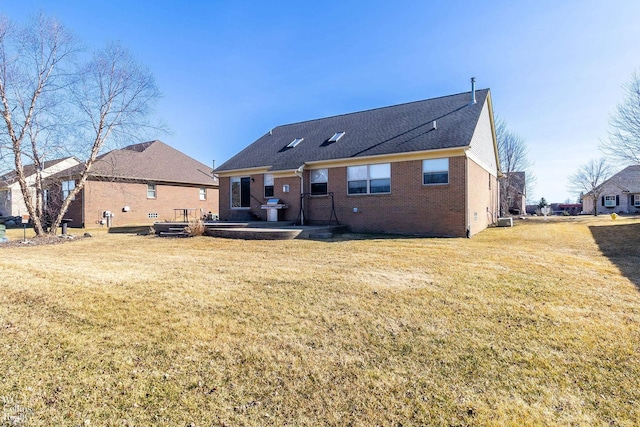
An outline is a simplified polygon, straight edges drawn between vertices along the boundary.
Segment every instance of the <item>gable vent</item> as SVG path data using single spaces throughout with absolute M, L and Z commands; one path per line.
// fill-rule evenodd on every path
M 331 143 L 336 142 L 345 135 L 346 132 L 337 132 L 327 141 Z
M 291 148 L 295 147 L 301 143 L 299 142 L 302 142 L 304 138 L 296 138 L 286 146 L 288 147 L 286 148 Z

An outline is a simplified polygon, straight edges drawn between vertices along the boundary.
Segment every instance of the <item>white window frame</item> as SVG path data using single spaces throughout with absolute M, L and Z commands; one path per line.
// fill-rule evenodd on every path
M 310 171 L 310 193 L 312 196 L 321 195 L 328 195 L 328 169 L 324 168 L 325 169 L 316 169 Z M 324 184 L 324 191 L 317 191 L 318 185 L 316 184 Z M 314 192 L 314 183 L 316 189 Z
M 207 199 L 207 191 L 206 187 L 200 187 L 199 192 L 199 200 L 204 201 L 208 200 Z
M 636 207 L 640 207 L 640 194 L 635 194 L 634 197 L 633 202 L 633 206 Z
M 616 207 L 616 196 L 614 195 L 605 195 L 604 198 L 604 206 L 607 207 Z
M 424 186 L 439 185 L 444 185 L 449 184 L 449 158 L 438 158 L 436 159 L 426 159 L 422 161 L 422 183 Z M 446 173 L 446 182 L 427 182 L 427 177 L 434 177 L 441 176 Z M 489 175 L 489 183 L 491 182 L 491 178 Z
M 347 166 L 347 195 L 353 195 L 376 194 L 391 194 L 391 163 L 380 163 L 378 164 L 351 166 Z M 379 181 L 385 181 L 388 180 L 388 191 L 372 191 L 373 183 Z M 353 182 L 365 182 L 366 187 L 364 192 L 352 192 L 349 184 Z
M 62 191 L 62 196 L 63 200 L 66 200 L 69 195 L 75 188 L 75 180 L 70 180 L 66 181 L 62 181 L 61 185 Z
M 156 199 L 157 197 L 157 187 L 155 183 L 148 183 L 147 186 L 147 198 L 150 199 Z
M 273 198 L 275 193 L 274 178 L 273 174 L 264 174 L 263 178 L 264 192 L 263 191 L 264 198 Z M 270 189 L 270 196 L 267 190 Z

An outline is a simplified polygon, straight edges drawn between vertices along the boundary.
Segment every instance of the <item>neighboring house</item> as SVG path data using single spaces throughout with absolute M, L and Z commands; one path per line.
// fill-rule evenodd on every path
M 284 206 L 280 219 L 312 224 L 335 222 L 348 226 L 352 232 L 377 232 L 440 236 L 472 236 L 496 222 L 499 208 L 498 159 L 490 91 L 486 89 L 470 92 L 280 126 L 273 129 L 216 169 L 222 190 L 220 194 L 220 219 L 237 220 L 252 217 L 266 219 L 267 215 L 263 205 L 270 199 L 278 199 Z
M 503 205 L 501 210 L 505 214 L 519 215 L 526 214 L 526 177 L 525 172 L 513 172 L 505 174 L 500 180 L 500 192 Z
M 211 168 L 157 140 L 133 145 L 108 152 L 97 159 L 82 190 L 71 203 L 65 217 L 73 220 L 69 225 L 74 227 L 95 226 L 95 224 L 106 224 L 112 226 L 146 224 L 164 220 L 195 220 L 211 214 L 217 214 L 218 203 L 218 183 Z M 61 200 L 74 188 L 80 176 L 82 166 L 68 169 L 53 176 L 48 191 L 48 207 L 53 210 L 60 206 Z
M 628 167 L 617 173 L 600 185 L 599 196 L 595 202 L 592 192 L 588 193 L 583 196 L 583 213 L 594 214 L 594 201 L 598 214 L 623 213 L 640 213 L 640 165 L 628 166 Z
M 20 216 L 28 213 L 16 171 L 15 170 L 0 176 L 0 216 Z M 50 176 L 63 170 L 79 164 L 79 160 L 73 157 L 67 157 L 67 158 L 45 161 L 41 173 L 43 178 Z M 27 185 L 30 187 L 32 195 L 36 195 L 34 185 L 36 177 L 36 171 L 34 165 L 25 165 L 23 169 L 25 173 Z

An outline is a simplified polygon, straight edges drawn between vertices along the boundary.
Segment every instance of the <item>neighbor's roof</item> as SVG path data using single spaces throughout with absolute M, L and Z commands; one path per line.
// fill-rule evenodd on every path
M 14 169 L 0 176 L 0 184 L 8 186 L 12 184 L 17 181 L 17 173 Z M 74 157 L 70 156 L 68 157 L 62 158 L 44 162 L 44 170 L 45 170 L 59 163 Z M 32 176 L 35 172 L 35 167 L 33 164 L 23 165 L 24 172 L 26 177 Z
M 489 89 L 476 90 L 476 104 L 470 104 L 471 92 L 464 93 L 369 110 L 286 125 L 276 127 L 216 169 L 216 172 L 269 166 L 272 171 L 297 169 L 306 162 L 342 159 L 469 146 L 482 109 L 489 94 Z M 337 142 L 329 142 L 330 137 L 339 132 L 346 132 Z M 296 147 L 286 148 L 297 138 L 304 138 Z M 436 121 L 437 130 L 432 130 L 432 121 Z
M 206 185 L 218 185 L 217 179 L 212 176 L 213 169 L 158 140 L 131 145 L 120 149 L 113 150 L 98 157 L 91 170 L 90 177 L 96 178 L 138 180 Z M 84 164 L 61 172 L 57 177 L 78 175 L 82 170 Z
M 614 185 L 618 187 L 623 191 L 627 191 L 631 193 L 640 193 L 640 164 L 627 167 L 610 178 L 601 185 L 606 186 Z

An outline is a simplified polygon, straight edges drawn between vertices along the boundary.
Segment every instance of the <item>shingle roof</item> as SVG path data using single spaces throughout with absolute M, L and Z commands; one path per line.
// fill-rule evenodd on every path
M 98 157 L 91 171 L 90 176 L 96 178 L 113 178 L 150 181 L 183 183 L 203 185 L 217 185 L 217 179 L 212 178 L 212 168 L 192 158 L 160 141 L 156 140 L 127 146 L 121 149 L 113 150 Z M 56 176 L 73 176 L 80 173 L 84 165 L 80 165 L 62 172 Z
M 469 146 L 483 106 L 489 93 L 489 89 L 476 90 L 476 104 L 470 104 L 471 96 L 470 92 L 324 118 L 280 126 L 267 133 L 216 169 L 217 172 L 268 166 L 273 170 L 294 170 L 306 162 L 340 159 Z M 337 132 L 346 132 L 344 136 L 334 143 L 327 142 Z M 295 138 L 305 138 L 296 147 L 286 148 Z M 432 121 L 437 121 L 437 130 L 432 130 Z
M 17 181 L 17 173 L 14 169 L 0 176 L 0 183 L 7 186 Z M 45 170 L 59 163 L 72 158 L 72 156 L 48 161 L 45 161 L 43 169 Z M 23 165 L 24 172 L 26 177 L 32 176 L 35 172 L 35 168 L 34 164 Z
M 621 190 L 630 192 L 631 193 L 640 193 L 640 165 L 632 165 L 634 166 L 629 166 L 611 177 L 606 182 L 602 184 L 602 186 L 609 185 L 614 185 L 618 186 Z

